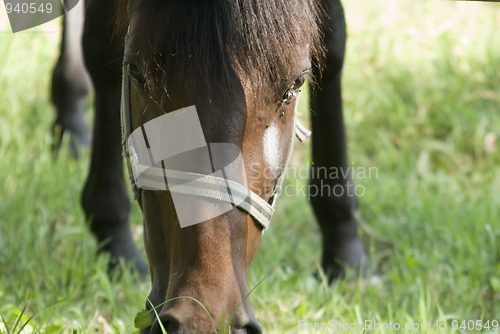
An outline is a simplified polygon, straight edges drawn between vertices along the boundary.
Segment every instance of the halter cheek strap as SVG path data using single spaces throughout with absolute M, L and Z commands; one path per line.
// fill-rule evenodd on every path
M 222 169 L 221 173 L 203 174 L 165 168 L 163 161 L 169 157 L 164 155 L 160 159 L 155 157 L 154 149 L 147 144 L 152 142 L 145 130 L 150 122 L 171 122 L 176 120 L 171 116 L 193 113 L 197 115 L 194 106 L 161 116 L 152 120 L 131 132 L 130 87 L 129 78 L 124 66 L 123 70 L 121 112 L 123 154 L 127 159 L 127 164 L 131 181 L 136 199 L 140 200 L 141 189 L 146 190 L 167 190 L 175 194 L 194 196 L 227 203 L 238 208 L 251 216 L 259 223 L 263 230 L 267 229 L 274 212 L 274 208 L 284 180 L 285 173 L 282 174 L 275 184 L 271 198 L 268 202 L 242 184 L 226 177 L 224 172 L 225 168 L 236 168 L 235 166 L 242 163 L 241 152 L 235 160 Z M 305 140 L 311 133 L 295 118 L 294 133 L 300 141 Z M 197 148 L 205 146 L 214 148 L 218 146 L 231 144 L 198 143 Z M 293 138 L 288 151 L 288 164 L 294 144 Z M 156 133 L 158 137 L 166 136 L 167 131 Z M 160 138 L 156 142 L 170 142 Z

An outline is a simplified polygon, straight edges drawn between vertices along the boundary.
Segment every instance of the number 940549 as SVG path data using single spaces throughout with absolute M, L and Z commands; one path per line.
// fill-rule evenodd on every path
M 25 14 L 32 13 L 30 14 L 41 13 L 45 13 L 49 14 L 52 13 L 53 7 L 51 3 L 37 2 L 27 2 L 19 3 L 19 2 L 14 5 L 12 3 L 6 2 L 5 7 L 8 14 L 13 13 L 21 13 Z
M 459 330 L 459 329 L 471 331 L 475 330 L 477 331 L 485 329 L 486 330 L 497 330 L 499 326 L 499 324 L 498 320 L 485 320 L 487 321 L 481 320 L 463 320 L 465 321 L 452 320 L 451 325 L 452 323 L 452 329 L 455 330 Z

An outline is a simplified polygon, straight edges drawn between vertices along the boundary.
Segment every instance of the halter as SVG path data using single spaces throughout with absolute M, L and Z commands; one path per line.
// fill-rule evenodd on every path
M 159 167 L 152 157 L 150 148 L 147 144 L 147 135 L 143 128 L 147 123 L 133 131 L 131 129 L 130 81 L 125 64 L 122 71 L 121 123 L 122 135 L 122 149 L 127 161 L 127 165 L 135 199 L 140 202 L 141 190 L 164 190 L 179 194 L 190 195 L 223 202 L 238 208 L 251 216 L 259 223 L 263 230 L 267 229 L 273 214 L 276 201 L 280 193 L 285 174 L 284 171 L 275 183 L 269 203 L 243 185 L 223 177 L 169 169 L 165 169 L 162 163 Z M 301 142 L 308 138 L 311 134 L 294 115 L 295 119 L 294 133 Z M 286 166 L 288 166 L 294 143 L 292 138 L 289 149 Z M 168 117 L 169 113 L 147 122 L 157 121 L 160 117 Z

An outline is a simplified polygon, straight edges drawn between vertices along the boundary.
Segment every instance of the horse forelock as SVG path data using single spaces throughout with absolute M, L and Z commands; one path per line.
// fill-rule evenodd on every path
M 186 79 L 186 86 L 192 80 L 203 84 L 203 89 L 214 92 L 231 88 L 231 74 L 237 73 L 254 86 L 279 89 L 296 74 L 297 47 L 308 45 L 312 62 L 319 62 L 322 56 L 321 31 L 320 26 L 323 13 L 319 0 L 176 0 L 169 1 L 155 0 L 145 1 L 133 0 L 128 5 L 129 16 L 133 18 L 133 34 L 139 43 L 137 52 L 139 61 L 146 74 L 147 84 L 158 89 L 166 89 L 170 77 L 174 76 Z

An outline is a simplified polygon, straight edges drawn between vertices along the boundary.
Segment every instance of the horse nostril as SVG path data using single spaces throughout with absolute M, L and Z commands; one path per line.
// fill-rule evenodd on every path
M 154 321 L 152 326 L 151 327 L 150 334 L 163 334 L 162 327 L 165 329 L 167 333 L 176 333 L 178 330 L 179 332 L 180 324 L 179 320 L 172 316 L 173 315 L 163 313 L 165 314 L 160 314 L 158 318 Z
M 242 333 L 251 334 L 262 334 L 262 330 L 260 324 L 256 320 L 252 320 L 242 328 L 245 331 Z

